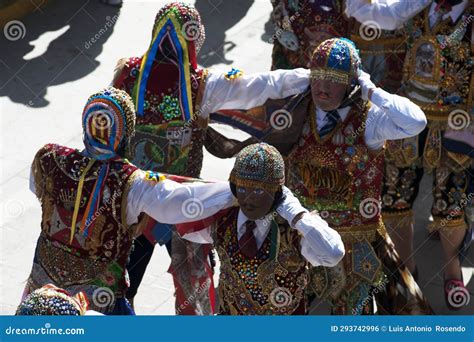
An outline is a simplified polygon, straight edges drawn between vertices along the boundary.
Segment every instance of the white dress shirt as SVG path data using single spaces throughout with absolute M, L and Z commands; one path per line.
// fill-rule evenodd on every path
M 217 73 L 209 72 L 206 80 L 203 97 L 200 108 L 199 113 L 201 117 L 207 118 L 210 113 L 223 109 L 250 109 L 262 105 L 269 99 L 276 99 L 285 98 L 305 91 L 309 85 L 309 78 L 310 72 L 308 69 L 299 68 L 291 70 L 277 70 L 268 72 L 249 74 L 245 74 L 232 80 L 227 80 L 222 73 Z
M 415 104 L 408 99 L 397 95 L 390 94 L 380 88 L 375 88 L 371 96 L 371 106 L 368 112 L 366 122 L 364 136 L 366 145 L 372 150 L 376 150 L 383 147 L 385 140 L 393 140 L 405 138 L 417 135 L 424 129 L 427 123 L 426 117 L 423 111 Z M 316 108 L 316 116 L 318 131 L 327 123 L 327 113 L 319 108 Z M 337 109 L 342 121 L 346 119 L 351 107 Z
M 333 267 L 341 260 L 345 253 L 343 243 L 339 234 L 328 226 L 327 222 L 320 218 L 319 215 L 306 213 L 302 217 L 296 224 L 294 228 L 298 230 L 302 235 L 300 243 L 301 247 L 301 253 L 306 260 L 314 266 L 320 266 Z M 260 248 L 265 240 L 271 228 L 272 215 L 271 213 L 266 216 L 258 220 L 254 220 L 256 227 L 253 231 L 253 233 L 257 243 L 257 247 Z M 199 231 L 185 234 L 183 238 L 196 243 L 214 243 L 211 234 L 212 227 L 208 227 Z M 239 210 L 237 221 L 237 235 L 239 240 L 246 231 L 246 223 L 248 219 L 243 212 Z
M 456 22 L 456 21 L 466 8 L 468 4 L 469 0 L 463 0 L 462 2 L 454 6 L 452 6 L 451 11 L 444 13 L 442 17 L 442 20 L 446 20 L 450 17 L 453 23 Z M 429 14 L 429 15 L 430 28 L 432 28 L 440 21 L 437 14 L 436 9 L 437 4 L 433 2 L 430 7 Z
M 269 98 L 275 99 L 282 98 L 304 92 L 310 85 L 309 70 L 300 68 L 292 70 L 278 70 L 270 72 L 243 76 L 231 81 L 225 79 L 223 75 L 210 73 L 207 79 L 200 115 L 206 117 L 212 112 L 221 109 L 230 109 L 235 108 L 246 109 L 261 105 Z M 407 98 L 396 95 L 390 94 L 380 88 L 375 88 L 371 96 L 372 106 L 369 111 L 365 131 L 365 141 L 370 149 L 378 149 L 383 146 L 385 140 L 401 139 L 419 134 L 426 127 L 426 118 L 422 110 Z M 326 113 L 317 109 L 318 129 L 324 126 Z M 339 110 L 340 117 L 344 120 L 350 108 L 344 108 Z
M 237 203 L 232 193 L 228 182 L 204 183 L 197 182 L 193 183 L 181 184 L 167 179 L 159 182 L 146 180 L 144 171 L 137 169 L 138 174 L 133 180 L 128 193 L 126 213 L 126 224 L 131 225 L 138 222 L 138 218 L 141 213 L 145 213 L 157 221 L 166 224 L 176 224 L 196 221 L 211 216 L 221 210 L 231 207 Z M 299 214 L 307 211 L 289 189 L 284 186 L 283 191 L 285 196 L 284 200 L 277 209 L 281 216 L 290 223 Z M 29 187 L 32 192 L 36 194 L 36 188 L 31 168 L 30 170 Z
M 271 228 L 272 215 L 270 214 L 258 220 L 254 220 L 256 227 L 253 232 L 257 245 L 258 250 L 261 247 Z M 249 220 L 243 212 L 242 210 L 239 210 L 237 222 L 237 236 L 239 240 L 243 236 L 246 231 L 246 222 Z
M 394 30 L 403 26 L 405 22 L 412 18 L 431 3 L 433 0 L 373 0 L 368 3 L 366 0 L 346 0 L 346 16 L 355 18 L 361 23 L 366 23 L 369 21 L 374 21 L 379 25 L 381 29 Z M 453 23 L 459 17 L 468 5 L 469 0 L 463 0 L 460 4 L 453 6 L 451 11 L 443 15 L 443 20 L 451 16 Z M 436 4 L 433 2 L 430 7 L 429 14 L 431 28 L 435 23 L 436 17 L 435 12 Z

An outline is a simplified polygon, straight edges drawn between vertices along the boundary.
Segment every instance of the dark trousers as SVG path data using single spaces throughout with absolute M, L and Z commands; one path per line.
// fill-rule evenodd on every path
M 133 299 L 136 294 L 141 283 L 148 264 L 149 264 L 152 255 L 154 250 L 154 244 L 150 243 L 148 239 L 144 235 L 140 235 L 139 237 L 134 240 L 134 245 L 131 253 L 129 259 L 127 266 L 127 270 L 129 275 L 130 281 L 130 286 L 126 294 L 126 298 Z M 165 245 L 167 249 L 169 255 L 171 256 L 171 239 Z

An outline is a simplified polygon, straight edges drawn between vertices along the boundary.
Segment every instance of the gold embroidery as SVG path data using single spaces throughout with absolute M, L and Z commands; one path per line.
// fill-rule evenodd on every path
M 140 176 L 140 172 L 143 172 L 140 170 L 136 170 L 129 176 L 122 195 L 121 212 L 121 225 L 127 228 L 129 228 L 127 224 L 127 209 L 126 211 L 128 200 L 128 196 L 131 186 L 136 179 L 136 178 Z
M 195 101 L 195 110 L 193 114 L 193 118 L 197 118 L 199 123 L 199 119 L 202 118 L 202 111 L 205 110 L 208 105 L 207 103 L 202 104 L 202 100 L 203 98 L 204 92 L 207 82 L 207 78 L 209 73 L 208 69 L 203 69 L 201 77 L 200 82 Z M 203 129 L 208 126 L 207 125 L 204 127 L 199 126 L 201 127 L 199 128 Z
M 91 282 L 107 269 L 107 262 L 100 261 L 99 259 L 93 259 L 89 257 L 80 257 L 55 246 L 45 238 L 41 237 L 38 241 L 38 258 L 41 262 L 41 265 L 48 275 L 54 281 L 56 285 L 63 288 L 74 285 L 82 284 L 86 284 Z
M 431 170 L 439 166 L 441 159 L 441 152 L 442 147 L 441 142 L 441 131 L 438 129 L 430 129 L 427 136 L 425 146 L 424 154 L 424 158 L 425 164 L 429 170 Z
M 336 230 L 341 236 L 342 240 L 346 243 L 351 243 L 361 241 L 365 239 L 369 242 L 373 242 L 377 239 L 377 234 L 384 236 L 387 234 L 386 229 L 381 219 L 377 223 L 373 224 L 356 226 L 333 226 L 332 228 Z
M 438 217 L 433 217 L 434 221 L 430 223 L 427 227 L 428 232 L 433 233 L 431 232 L 441 231 L 443 234 L 448 235 L 455 230 L 459 230 L 460 229 L 464 230 L 469 229 L 464 219 L 464 217 L 452 219 L 442 219 Z M 448 218 L 452 218 L 449 215 Z
M 306 163 L 295 163 L 294 167 L 299 170 L 299 174 L 306 187 L 307 188 L 311 198 L 317 198 L 317 192 L 322 189 L 327 189 L 335 197 L 330 200 L 332 201 L 343 201 L 349 209 L 351 208 L 353 199 L 352 184 L 351 180 L 353 179 L 352 174 L 333 168 L 319 167 Z
M 411 49 L 412 57 L 409 69 L 410 80 L 416 81 L 421 83 L 428 84 L 437 85 L 440 79 L 440 67 L 441 53 L 438 42 L 434 36 L 422 36 L 422 38 L 418 39 L 413 45 Z
M 417 161 L 419 153 L 418 149 L 419 147 L 418 140 L 419 136 L 410 137 L 410 138 L 395 140 L 387 141 L 386 157 L 387 161 L 391 162 L 398 167 L 408 167 Z

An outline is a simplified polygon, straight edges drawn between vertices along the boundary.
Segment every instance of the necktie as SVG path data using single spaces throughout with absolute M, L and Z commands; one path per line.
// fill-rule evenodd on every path
M 245 232 L 239 240 L 239 246 L 241 253 L 250 258 L 253 258 L 257 253 L 257 245 L 255 237 L 253 233 L 253 231 L 256 227 L 256 223 L 253 221 L 248 220 L 245 224 L 246 226 L 246 230 Z
M 455 6 L 461 3 L 463 1 L 461 0 L 435 0 L 436 5 L 435 9 L 436 11 L 440 10 L 440 9 L 445 11 L 445 13 L 451 11 L 453 6 Z
M 337 125 L 340 119 L 341 119 L 337 110 L 333 110 L 328 112 L 327 111 L 326 117 L 328 121 L 321 129 L 319 132 L 320 137 L 322 138 L 332 131 Z

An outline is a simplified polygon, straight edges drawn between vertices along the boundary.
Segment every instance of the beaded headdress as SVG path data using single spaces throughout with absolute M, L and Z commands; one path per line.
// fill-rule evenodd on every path
M 162 7 L 157 14 L 155 18 L 155 22 L 153 30 L 153 38 L 159 29 L 159 25 L 161 20 L 169 18 L 172 12 L 174 16 L 178 21 L 183 34 L 188 40 L 194 42 L 196 54 L 199 52 L 205 40 L 205 29 L 201 21 L 201 16 L 195 7 L 189 4 L 182 2 L 170 2 Z
M 191 85 L 190 68 L 197 69 L 197 54 L 203 44 L 205 37 L 205 32 L 199 13 L 192 5 L 181 2 L 171 2 L 161 8 L 156 17 L 153 32 L 152 41 L 148 50 L 144 55 L 142 61 L 136 84 L 133 90 L 133 97 L 136 107 L 137 116 L 143 115 L 145 106 L 145 96 L 148 79 L 154 64 L 162 62 L 174 64 L 178 70 L 179 93 L 177 107 L 176 111 L 182 112 L 182 121 L 189 121 L 193 115 Z M 162 56 L 163 60 L 157 60 L 157 55 Z
M 361 63 L 360 57 L 355 45 L 351 40 L 344 38 L 333 38 L 324 41 L 316 48 L 310 61 L 311 77 L 318 80 L 329 80 L 335 82 L 349 85 L 358 77 L 358 73 Z
M 26 297 L 17 308 L 16 315 L 71 315 L 75 316 L 84 315 L 88 307 L 88 301 L 84 293 L 80 292 L 74 296 L 64 290 L 57 287 L 52 284 L 48 284 L 39 289 L 35 290 Z
M 135 112 L 132 100 L 126 92 L 112 87 L 108 87 L 97 93 L 90 96 L 84 108 L 82 118 L 84 131 L 83 139 L 88 156 L 98 160 L 105 160 L 114 157 L 119 149 L 125 141 L 133 135 L 135 131 Z
M 110 161 L 122 158 L 117 153 L 135 133 L 135 112 L 133 103 L 129 95 L 124 91 L 112 87 L 108 87 L 101 91 L 90 96 L 86 104 L 82 115 L 83 131 L 83 139 L 85 147 L 84 154 L 91 158 L 87 166 L 83 171 L 79 180 L 74 211 L 72 219 L 71 228 L 70 243 L 72 243 L 76 227 L 76 223 L 82 195 L 83 184 L 87 173 L 96 161 L 103 161 L 101 166 L 91 195 L 88 201 L 85 212 L 81 222 L 80 229 L 86 237 L 94 225 L 96 220 L 92 219 L 93 214 L 97 212 L 104 188 L 105 183 L 110 169 Z
M 258 143 L 247 146 L 238 153 L 229 181 L 237 186 L 258 188 L 262 188 L 271 191 L 279 191 L 285 182 L 285 170 L 284 161 L 278 150 L 274 147 L 265 143 Z

